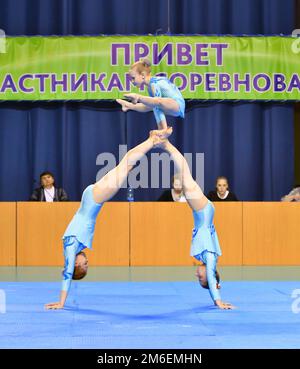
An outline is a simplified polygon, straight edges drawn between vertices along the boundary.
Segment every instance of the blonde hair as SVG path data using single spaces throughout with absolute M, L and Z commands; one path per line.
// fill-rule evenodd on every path
M 130 69 L 132 69 L 130 70 L 136 69 L 136 70 L 140 75 L 143 72 L 145 72 L 147 75 L 150 74 L 151 70 L 151 64 L 150 60 L 145 58 L 146 59 L 141 59 L 133 64 Z

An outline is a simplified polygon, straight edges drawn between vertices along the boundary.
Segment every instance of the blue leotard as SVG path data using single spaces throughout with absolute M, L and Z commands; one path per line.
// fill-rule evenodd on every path
M 77 240 L 81 243 L 88 248 L 92 248 L 92 242 L 94 234 L 94 229 L 97 216 L 103 204 L 99 204 L 94 201 L 93 194 L 92 190 L 93 190 L 94 185 L 89 185 L 84 191 L 82 195 L 81 204 L 79 208 L 71 221 L 68 226 L 63 236 L 63 238 L 70 236 L 76 236 Z
M 83 192 L 80 206 L 76 213 L 69 224 L 63 236 L 64 250 L 65 264 L 63 273 L 62 290 L 67 291 L 69 290 L 75 266 L 76 255 L 85 248 L 92 248 L 92 244 L 96 219 L 98 214 L 101 209 L 103 204 L 99 204 L 94 201 L 92 189 L 94 185 L 90 185 Z
M 179 109 L 178 116 L 184 119 L 185 102 L 181 93 L 177 87 L 170 80 L 165 77 L 151 77 L 150 82 L 148 88 L 148 92 L 151 97 L 167 97 L 176 100 L 179 105 Z M 158 122 L 166 120 L 164 112 L 160 108 L 156 107 L 153 110 L 157 124 Z
M 201 211 L 193 211 L 194 225 L 191 249 L 191 255 L 206 265 L 206 271 L 209 291 L 213 301 L 220 300 L 220 294 L 216 286 L 217 282 L 216 277 L 216 268 L 218 257 L 222 255 L 217 234 L 213 224 L 214 212 L 214 206 L 209 200 L 207 204 Z

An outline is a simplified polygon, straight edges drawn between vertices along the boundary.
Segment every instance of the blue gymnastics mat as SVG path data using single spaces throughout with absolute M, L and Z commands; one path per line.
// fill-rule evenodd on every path
M 223 311 L 213 306 L 207 290 L 202 290 L 196 282 L 87 282 L 73 283 L 65 309 L 57 311 L 44 311 L 44 304 L 58 300 L 60 282 L 1 282 L 0 288 L 6 294 L 6 313 L 0 313 L 0 348 L 154 348 L 281 348 L 300 348 L 300 314 L 292 312 L 292 291 L 300 288 L 300 282 L 256 282 L 222 282 L 222 298 L 237 306 L 237 310 Z

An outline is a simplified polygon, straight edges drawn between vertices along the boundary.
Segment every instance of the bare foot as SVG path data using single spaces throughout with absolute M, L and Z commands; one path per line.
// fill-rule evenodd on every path
M 122 110 L 123 112 L 127 112 L 130 109 L 129 104 L 127 101 L 120 99 L 116 99 L 117 102 L 122 106 Z
M 156 135 L 153 135 L 152 138 L 154 147 L 158 148 L 158 147 L 162 148 L 164 144 L 164 141 L 167 141 L 167 139 L 163 139 Z
M 150 136 L 153 140 L 154 147 L 164 147 L 167 141 L 168 141 L 167 138 L 171 135 L 172 131 L 172 127 L 167 127 L 166 129 L 160 130 L 156 130 L 150 131 Z
M 153 135 L 156 135 L 163 139 L 165 139 L 169 137 L 172 133 L 173 132 L 173 128 L 169 126 L 168 127 L 163 129 L 157 130 L 155 130 L 151 131 Z

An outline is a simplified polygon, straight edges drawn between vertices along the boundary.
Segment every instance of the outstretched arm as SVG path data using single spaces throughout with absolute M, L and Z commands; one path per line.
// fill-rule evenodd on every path
M 161 103 L 161 93 L 159 87 L 153 86 L 152 87 L 152 92 L 153 96 L 147 96 L 135 93 L 128 93 L 124 95 L 126 97 L 132 100 L 131 104 L 135 105 L 142 104 L 147 107 L 152 109 L 156 107 L 159 107 Z
M 60 301 L 58 302 L 50 303 L 45 305 L 45 309 L 61 309 L 64 307 L 69 291 L 74 271 L 77 252 L 78 247 L 74 241 L 74 237 L 70 237 L 70 243 L 64 242 L 64 253 L 65 263 L 63 273 L 63 278 L 61 291 L 60 296 Z
M 217 257 L 214 253 L 208 252 L 206 254 L 206 269 L 207 281 L 210 295 L 214 303 L 217 305 L 217 302 L 221 302 L 221 299 L 220 294 L 217 287 L 216 272 L 216 261 L 217 263 L 216 257 Z
M 125 94 L 125 96 L 132 99 L 132 102 L 136 104 L 136 105 L 141 104 L 145 106 L 149 109 L 153 110 L 154 116 L 159 129 L 167 129 L 167 122 L 164 110 L 168 105 L 168 103 L 172 105 L 174 103 L 172 99 L 168 99 L 162 98 L 162 93 L 160 87 L 156 82 L 150 85 L 153 96 L 146 96 L 138 94 L 133 93 Z
M 211 252 L 207 252 L 206 255 L 206 273 L 209 290 L 210 295 L 215 305 L 219 307 L 221 309 L 229 310 L 235 308 L 229 303 L 223 302 L 220 295 L 219 291 L 217 287 L 216 270 L 217 258 L 216 254 L 215 254 Z

